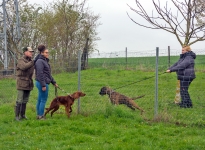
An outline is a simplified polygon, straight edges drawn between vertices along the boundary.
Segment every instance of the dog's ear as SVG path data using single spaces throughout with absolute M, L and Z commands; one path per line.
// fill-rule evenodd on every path
M 79 94 L 80 96 L 79 92 L 74 92 L 76 93 L 72 94 L 72 96 L 75 100 L 76 99 L 80 97 Z
M 105 92 L 107 91 L 107 87 L 103 87 L 101 90 Z
M 111 91 L 107 89 L 106 92 L 106 94 L 110 95 L 111 93 Z

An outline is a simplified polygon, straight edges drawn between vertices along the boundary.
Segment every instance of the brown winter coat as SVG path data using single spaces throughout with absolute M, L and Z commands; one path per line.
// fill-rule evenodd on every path
M 32 59 L 26 56 L 24 56 L 18 60 L 17 65 L 17 69 L 16 73 L 17 79 L 17 90 L 32 90 L 34 86 L 32 77 L 34 70 L 34 61 L 30 60 Z

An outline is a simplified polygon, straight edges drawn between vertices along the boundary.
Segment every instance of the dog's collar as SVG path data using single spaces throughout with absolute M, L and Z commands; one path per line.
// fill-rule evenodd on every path
M 116 92 L 114 90 L 110 90 L 110 92 L 107 92 L 106 90 L 106 94 L 109 95 L 109 98 L 113 92 Z
M 67 95 L 71 98 L 73 99 L 75 98 L 71 96 L 73 95 Z

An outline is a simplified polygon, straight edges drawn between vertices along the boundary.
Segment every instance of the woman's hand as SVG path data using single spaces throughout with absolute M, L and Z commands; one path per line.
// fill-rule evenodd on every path
M 46 87 L 42 87 L 42 91 L 46 91 Z
M 171 71 L 170 70 L 166 70 L 166 73 L 170 73 Z
M 56 84 L 53 85 L 57 88 L 59 86 Z

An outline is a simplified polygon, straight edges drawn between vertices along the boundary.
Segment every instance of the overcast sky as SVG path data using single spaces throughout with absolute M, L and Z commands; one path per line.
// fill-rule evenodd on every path
M 182 49 L 179 43 L 174 35 L 162 30 L 157 30 L 147 29 L 139 26 L 132 22 L 128 17 L 126 11 L 137 21 L 143 22 L 145 21 L 132 12 L 127 5 L 128 4 L 133 7 L 136 8 L 135 0 L 88 0 L 88 4 L 91 8 L 92 11 L 96 14 L 100 14 L 101 17 L 99 21 L 103 24 L 98 27 L 99 37 L 102 39 L 96 43 L 98 43 L 97 49 L 101 52 L 107 52 L 124 51 L 126 46 L 128 49 L 128 51 L 144 51 L 155 50 L 156 47 L 159 47 L 161 49 L 167 49 L 168 45 L 173 49 Z M 193 45 L 191 49 L 201 49 L 205 50 L 205 41 L 199 42 Z M 27 0 L 32 3 L 35 3 L 41 4 L 50 2 L 53 0 Z M 151 3 L 147 0 L 142 2 L 147 6 L 148 11 L 152 12 Z

